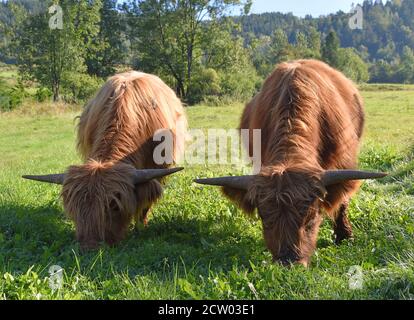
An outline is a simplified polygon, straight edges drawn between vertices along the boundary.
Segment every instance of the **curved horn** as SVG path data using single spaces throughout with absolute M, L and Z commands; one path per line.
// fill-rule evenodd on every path
M 49 183 L 61 185 L 63 185 L 65 178 L 66 175 L 64 174 L 53 174 L 49 175 L 25 175 L 21 177 L 25 179 L 31 180 Z
M 247 190 L 249 186 L 249 185 L 255 177 L 256 176 L 249 175 L 251 176 L 241 176 L 225 177 L 217 178 L 201 179 L 197 179 L 193 181 L 197 183 L 205 185 L 217 186 L 235 188 L 233 189 Z
M 151 180 L 164 177 L 180 171 L 184 170 L 184 168 L 174 168 L 170 169 L 148 169 L 136 170 L 134 181 L 135 184 L 140 184 L 148 182 Z
M 324 185 L 328 186 L 347 181 L 354 180 L 380 179 L 389 175 L 387 173 L 369 172 L 365 171 L 349 170 L 335 170 L 331 171 L 326 171 L 322 176 L 321 180 Z

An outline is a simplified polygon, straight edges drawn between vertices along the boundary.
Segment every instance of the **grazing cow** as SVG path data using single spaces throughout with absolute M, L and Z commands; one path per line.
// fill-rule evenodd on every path
M 109 79 L 93 99 L 87 105 L 80 118 L 78 129 L 78 149 L 84 161 L 84 165 L 72 166 L 64 174 L 41 176 L 24 176 L 24 178 L 63 185 L 62 197 L 65 210 L 75 224 L 77 239 L 83 248 L 96 248 L 102 242 L 112 245 L 123 239 L 132 220 L 146 223 L 148 212 L 152 205 L 162 195 L 162 178 L 182 169 L 168 169 L 168 165 L 159 166 L 154 161 L 153 152 L 159 143 L 153 141 L 154 134 L 159 130 L 168 130 L 175 141 L 171 157 L 174 161 L 183 148 L 187 122 L 181 103 L 172 90 L 156 76 L 133 71 L 117 75 Z
M 265 243 L 272 254 L 274 260 L 286 265 L 296 262 L 307 266 L 316 247 L 317 236 L 324 213 L 333 220 L 337 243 L 352 236 L 352 230 L 347 215 L 347 209 L 350 198 L 359 188 L 360 184 L 358 180 L 382 178 L 387 174 L 356 171 L 359 142 L 363 132 L 364 122 L 363 101 L 355 85 L 342 74 L 322 62 L 313 60 L 301 60 L 280 64 L 265 82 L 261 91 L 246 107 L 242 116 L 240 128 L 249 130 L 260 129 L 262 135 L 261 142 L 262 169 L 258 176 L 227 177 L 195 180 L 199 183 L 224 187 L 224 193 L 248 213 L 252 214 L 256 208 L 262 221 Z M 251 138 L 249 148 L 251 154 L 253 149 Z

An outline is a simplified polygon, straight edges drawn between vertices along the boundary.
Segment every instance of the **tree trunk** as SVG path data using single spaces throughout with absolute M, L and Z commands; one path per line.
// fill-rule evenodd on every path
M 54 82 L 52 85 L 53 99 L 54 102 L 57 102 L 59 99 L 59 95 L 60 87 L 58 82 Z
M 184 85 L 182 80 L 177 80 L 177 87 L 176 91 L 179 98 L 181 99 L 185 99 L 186 97 Z

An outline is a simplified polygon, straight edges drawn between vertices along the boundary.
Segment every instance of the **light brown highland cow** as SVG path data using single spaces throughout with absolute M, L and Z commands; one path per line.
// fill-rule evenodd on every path
M 280 64 L 265 82 L 261 91 L 245 108 L 241 121 L 240 129 L 261 129 L 262 136 L 261 141 L 262 171 L 256 176 L 231 177 L 195 180 L 199 183 L 224 187 L 224 193 L 248 213 L 253 214 L 257 208 L 263 225 L 265 242 L 275 260 L 285 264 L 297 262 L 307 266 L 316 247 L 318 231 L 324 215 L 332 219 L 337 242 L 352 237 L 352 230 L 347 215 L 348 204 L 351 197 L 358 189 L 361 183 L 357 180 L 382 178 L 385 174 L 356 171 L 359 145 L 364 125 L 364 115 L 362 99 L 355 85 L 342 74 L 322 62 L 313 60 L 301 60 Z M 250 154 L 254 148 L 250 144 Z
M 170 157 L 175 160 L 178 153 L 182 152 L 187 126 L 187 122 L 182 105 L 173 91 L 156 76 L 137 72 L 128 72 L 111 77 L 93 99 L 87 105 L 80 118 L 78 129 L 78 149 L 85 163 L 77 166 L 71 166 L 65 174 L 41 176 L 26 176 L 24 178 L 63 185 L 62 197 L 65 210 L 68 216 L 75 222 L 77 239 L 84 248 L 96 248 L 102 242 L 112 245 L 123 239 L 133 219 L 146 223 L 149 209 L 162 194 L 162 178 L 181 169 L 166 169 L 170 165 L 159 166 L 154 162 L 153 152 L 158 143 L 153 141 L 153 137 L 157 130 L 170 130 L 174 139 L 174 154 Z

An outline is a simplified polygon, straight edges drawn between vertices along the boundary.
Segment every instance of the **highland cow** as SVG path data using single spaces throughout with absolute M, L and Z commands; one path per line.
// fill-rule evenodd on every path
M 161 197 L 163 177 L 181 170 L 181 168 L 167 169 L 173 164 L 156 165 L 153 158 L 153 151 L 157 145 L 152 136 L 159 130 L 168 130 L 174 141 L 171 158 L 175 160 L 183 150 L 184 138 L 187 126 L 187 121 L 181 103 L 172 90 L 156 76 L 137 72 L 128 72 L 111 77 L 97 94 L 87 105 L 80 118 L 78 128 L 78 149 L 84 161 L 84 165 L 72 166 L 63 174 L 40 176 L 24 176 L 24 178 L 63 185 L 62 195 L 65 212 L 75 223 L 77 239 L 83 248 L 97 248 L 102 241 L 112 246 L 124 238 L 132 221 L 147 223 L 148 212 L 153 204 Z
M 357 157 L 364 124 L 363 101 L 355 85 L 342 74 L 322 62 L 313 60 L 301 60 L 280 64 L 265 82 L 262 89 L 246 107 L 242 116 L 240 128 L 249 130 L 260 129 L 262 134 L 261 143 L 262 169 L 258 176 L 227 177 L 195 180 L 199 183 L 209 185 L 222 186 L 225 194 L 249 214 L 253 214 L 257 210 L 262 222 L 265 242 L 272 255 L 274 260 L 286 265 L 297 262 L 307 266 L 316 247 L 318 231 L 324 215 L 332 219 L 337 243 L 352 236 L 352 229 L 347 216 L 348 203 L 353 194 L 359 189 L 360 184 L 359 180 L 381 178 L 387 174 L 357 171 Z M 253 149 L 251 142 L 247 147 L 251 153 Z

